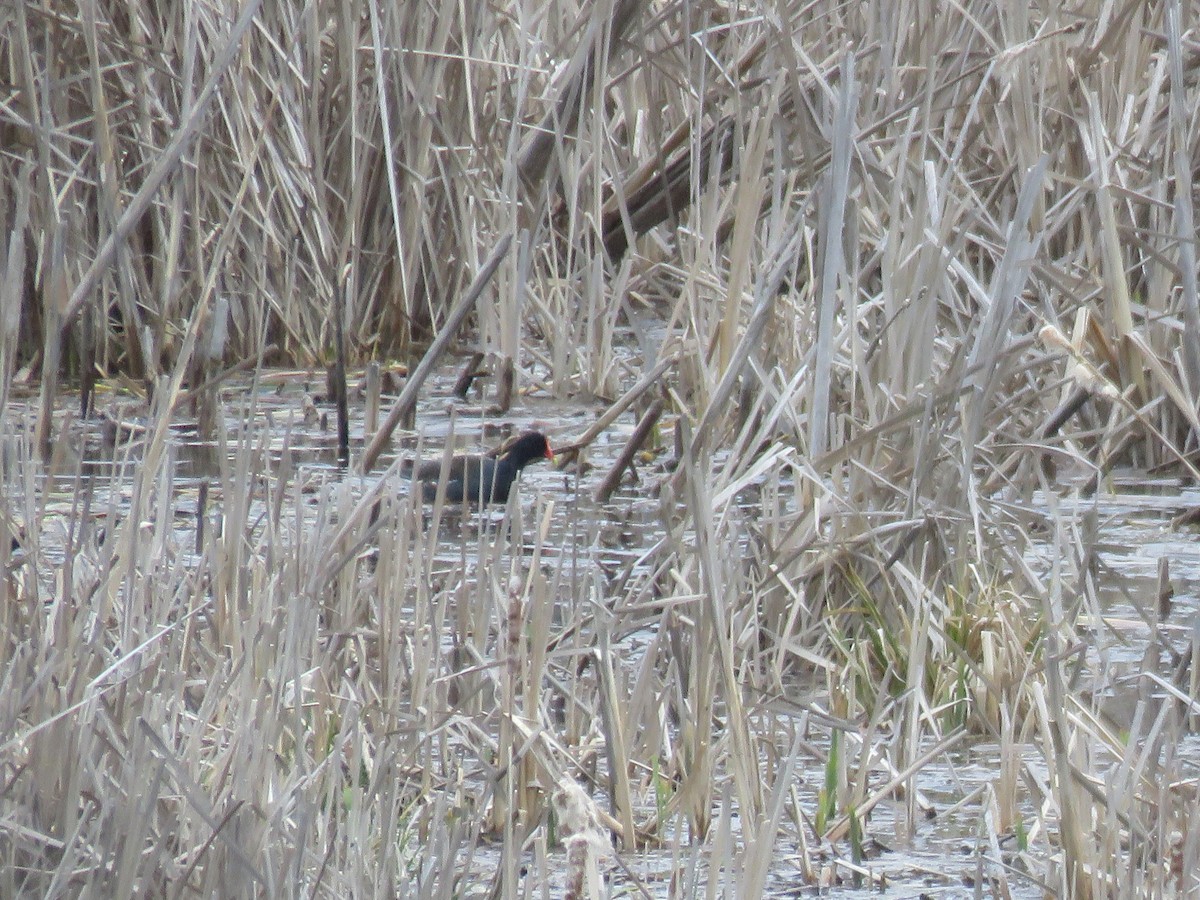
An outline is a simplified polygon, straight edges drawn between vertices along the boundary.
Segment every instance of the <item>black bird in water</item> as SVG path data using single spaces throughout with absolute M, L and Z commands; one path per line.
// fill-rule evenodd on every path
M 445 500 L 454 503 L 503 503 L 507 501 L 512 485 L 525 465 L 543 458 L 553 460 L 554 455 L 547 437 L 539 432 L 525 432 L 494 455 L 468 455 L 454 456 L 447 464 Z M 400 474 L 420 484 L 423 498 L 428 502 L 435 498 L 443 467 L 441 459 L 417 462 L 409 460 L 401 464 Z

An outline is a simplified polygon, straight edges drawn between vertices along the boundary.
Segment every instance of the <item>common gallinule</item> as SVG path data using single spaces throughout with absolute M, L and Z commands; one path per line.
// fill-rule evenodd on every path
M 455 456 L 449 462 L 446 477 L 446 500 L 455 503 L 502 503 L 507 501 L 512 484 L 526 465 L 539 459 L 553 459 L 554 455 L 547 437 L 539 432 L 525 432 L 494 456 Z M 420 484 L 423 498 L 429 502 L 435 498 L 442 471 L 442 460 L 418 462 L 406 461 L 401 465 L 401 474 Z

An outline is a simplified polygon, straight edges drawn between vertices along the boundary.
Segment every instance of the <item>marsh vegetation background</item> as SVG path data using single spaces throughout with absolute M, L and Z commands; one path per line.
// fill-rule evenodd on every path
M 992 761 L 989 775 L 952 802 L 968 865 L 914 876 L 929 889 L 1083 897 L 1191 893 L 1200 863 L 1190 719 L 1196 691 L 1191 632 L 1172 628 L 1166 560 L 1161 597 L 1139 606 L 1133 679 L 1117 684 L 1099 592 L 1098 519 L 1085 502 L 1117 469 L 1194 479 L 1200 354 L 1194 209 L 1200 73 L 1195 4 L 1183 2 L 645 2 L 85 2 L 0 2 L 0 534 L 0 895 L 514 896 L 524 890 L 749 896 L 803 886 L 869 884 L 929 830 L 923 778 L 949 781 L 970 752 Z M 595 476 L 538 481 L 520 504 L 453 539 L 402 501 L 372 514 L 392 482 L 295 466 L 278 416 L 261 416 L 257 398 L 273 367 L 323 373 L 343 347 L 350 368 L 415 362 L 456 317 L 455 340 L 505 385 L 504 415 L 540 422 L 564 446 L 625 395 L 605 433 L 650 421 L 636 503 L 589 503 Z M 138 429 L 110 435 L 100 476 L 87 422 L 116 402 L 139 407 Z M 205 479 L 176 478 L 181 423 L 220 448 Z M 653 523 L 628 555 L 608 555 L 607 526 L 633 507 Z M 457 427 L 479 436 L 479 404 L 457 412 Z M 1114 694 L 1133 698 L 1123 720 L 1105 710 Z M 355 453 L 373 436 L 356 417 Z

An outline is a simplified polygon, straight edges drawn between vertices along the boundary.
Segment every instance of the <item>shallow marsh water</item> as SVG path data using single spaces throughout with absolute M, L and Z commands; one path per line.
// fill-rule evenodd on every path
M 1091 625 L 1098 671 L 1107 674 L 1094 688 L 1120 729 L 1155 626 L 1181 654 L 1200 645 L 1200 545 L 1194 528 L 1171 526 L 1172 517 L 1200 505 L 1200 489 L 1132 475 L 1112 480 L 1100 495 L 1082 499 L 1068 489 L 1056 497 L 1034 496 L 1033 511 L 1093 527 L 1103 617 Z M 359 496 L 387 477 L 386 493 L 404 493 L 407 484 L 385 473 L 395 456 L 421 446 L 430 456 L 439 453 L 451 430 L 448 400 L 430 400 L 418 408 L 421 436 L 409 435 L 367 476 L 348 474 L 336 467 L 331 408 L 310 402 L 310 389 L 323 380 L 289 373 L 263 379 L 253 399 L 246 383 L 224 391 L 224 432 L 218 445 L 199 442 L 192 428 L 180 425 L 169 437 L 168 494 L 160 508 L 171 523 L 147 523 L 147 528 L 172 528 L 182 565 L 193 564 L 201 484 L 208 484 L 207 527 L 216 527 L 223 498 L 216 475 L 231 466 L 234 452 L 247 441 L 269 460 L 268 472 L 286 471 L 297 485 L 296 527 L 305 527 L 305 503 L 314 506 L 322 492 L 348 485 Z M 22 459 L 22 435 L 31 430 L 37 401 L 11 402 L 3 423 L 4 513 L 18 523 L 39 508 L 42 531 L 31 541 L 38 551 L 37 579 L 51 593 L 66 542 L 103 531 L 105 520 L 127 511 L 145 435 L 138 430 L 138 401 L 109 396 L 99 402 L 122 427 L 96 419 L 83 422 L 67 413 L 71 400 L 65 397 L 53 458 L 36 473 Z M 969 738 L 921 770 L 915 781 L 932 813 L 911 822 L 902 800 L 877 805 L 868 822 L 868 856 L 855 864 L 871 876 L 855 888 L 849 866 L 841 866 L 837 896 L 877 896 L 882 882 L 889 896 L 957 897 L 989 892 L 981 857 L 990 852 L 982 833 L 980 800 L 1002 764 L 997 744 Z M 521 478 L 527 529 L 552 507 L 544 560 L 563 578 L 595 577 L 604 585 L 632 577 L 663 534 L 656 485 L 666 472 L 670 450 L 648 456 L 636 482 L 628 478 L 612 500 L 602 504 L 590 499 L 597 480 L 619 452 L 633 426 L 627 415 L 586 452 L 591 468 L 580 473 L 532 465 Z M 669 828 L 665 848 L 621 854 L 623 862 L 652 896 L 666 896 L 669 885 L 729 876 L 705 870 L 706 854 Z M 542 428 L 556 445 L 583 432 L 600 409 L 533 399 L 503 421 L 507 429 Z M 773 896 L 806 896 L 816 891 L 801 878 L 799 842 L 786 828 L 778 839 L 766 890 Z M 464 524 L 447 524 L 434 568 L 454 569 L 481 528 L 493 527 L 506 513 L 495 510 Z M 617 649 L 635 660 L 653 637 L 657 614 L 615 607 Z M 498 443 L 496 424 L 464 408 L 455 415 L 454 439 L 465 450 Z M 762 717 L 778 716 L 783 744 L 798 734 L 820 746 L 829 733 L 810 722 L 802 704 L 782 715 L 764 702 Z M 794 789 L 801 809 L 814 810 L 823 775 L 817 761 L 796 776 Z M 1155 615 L 1160 559 L 1167 559 L 1175 594 L 1168 615 Z M 1192 775 L 1200 775 L 1200 749 L 1189 733 L 1177 748 Z M 75 488 L 80 479 L 90 482 L 89 522 L 76 521 Z M 1010 877 L 1015 897 L 1043 897 L 1043 888 L 1015 871 Z M 361 403 L 353 404 L 352 459 L 362 450 Z M 845 843 L 813 853 L 827 864 L 850 855 Z M 1050 567 L 1054 550 L 1049 545 L 1029 555 L 1034 568 Z M 483 873 L 494 861 L 483 847 L 472 862 Z M 452 372 L 432 385 L 430 395 L 444 398 Z M 613 881 L 632 890 L 632 877 L 610 866 Z M 251 503 L 266 504 L 266 491 L 249 484 Z M 887 781 L 881 771 L 870 776 L 873 784 Z

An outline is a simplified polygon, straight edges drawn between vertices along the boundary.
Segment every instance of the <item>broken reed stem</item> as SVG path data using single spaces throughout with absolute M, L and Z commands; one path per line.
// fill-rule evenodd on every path
M 470 389 L 476 378 L 486 373 L 481 368 L 486 356 L 482 351 L 474 351 L 462 369 L 452 389 L 452 393 L 460 399 L 465 400 Z
M 623 448 L 621 453 L 595 492 L 597 502 L 607 502 L 619 485 L 624 472 L 630 465 L 633 459 L 655 428 L 665 408 L 664 401 L 658 397 L 639 421 L 634 431 Z
M 598 437 L 605 432 L 620 415 L 655 385 L 660 384 L 665 373 L 677 363 L 679 358 L 678 353 L 672 353 L 661 360 L 633 386 L 604 412 L 580 437 L 569 443 L 555 449 L 556 456 L 561 454 L 564 460 L 569 462 L 577 456 L 579 451 L 589 446 Z
M 345 327 L 345 309 L 346 305 L 345 292 L 350 291 L 350 279 L 346 277 L 346 283 L 341 291 L 335 288 L 332 295 L 331 313 L 334 319 L 335 360 L 332 373 L 333 391 L 337 414 L 337 441 L 339 465 L 344 469 L 348 469 L 350 461 L 349 440 L 350 425 L 348 403 L 347 362 L 347 353 Z
M 435 339 L 415 369 L 410 372 L 403 391 L 389 412 L 378 432 L 374 435 L 365 450 L 358 468 L 360 473 L 370 472 L 396 427 L 413 413 L 421 389 L 440 361 L 441 357 L 496 272 L 512 244 L 513 235 L 509 232 L 501 238 L 470 286 L 451 311 Z

